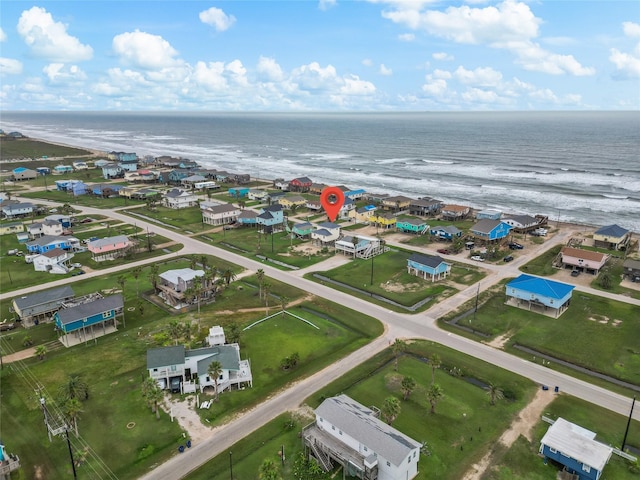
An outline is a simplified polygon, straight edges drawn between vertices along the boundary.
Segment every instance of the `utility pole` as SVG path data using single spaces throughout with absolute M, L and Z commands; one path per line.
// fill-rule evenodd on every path
M 476 318 L 476 313 L 478 309 L 479 295 L 479 293 L 480 283 L 478 283 L 476 298 L 474 312 L 473 318 L 474 322 Z
M 374 266 L 374 261 L 375 255 L 372 254 L 371 263 L 371 269 L 370 282 L 370 286 L 374 285 L 373 284 Z
M 65 430 L 68 447 L 73 474 L 74 479 L 77 479 L 77 475 L 75 467 L 75 464 L 73 456 L 72 449 L 69 437 L 68 428 L 68 426 Z
M 230 479 L 233 480 L 233 476 L 232 461 L 232 451 L 229 451 L 229 456 L 230 474 Z
M 634 395 L 632 402 L 632 404 L 624 436 L 621 450 L 624 451 L 625 446 L 628 433 L 633 413 L 636 398 Z

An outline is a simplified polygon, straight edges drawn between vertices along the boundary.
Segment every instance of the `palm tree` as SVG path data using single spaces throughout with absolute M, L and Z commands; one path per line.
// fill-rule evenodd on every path
M 74 429 L 76 436 L 78 436 L 78 426 L 77 422 L 79 413 L 83 412 L 82 405 L 77 398 L 68 398 L 61 406 L 62 410 L 65 415 L 69 420 Z
M 193 282 L 193 287 L 192 285 L 193 290 L 197 303 L 197 316 L 198 328 L 200 324 L 200 307 L 203 290 L 204 290 L 203 285 L 203 277 L 196 277 Z
M 177 320 L 173 320 L 169 322 L 168 327 L 168 332 L 170 337 L 174 339 L 176 346 L 178 343 L 178 341 L 182 335 L 182 327 L 181 323 Z
M 280 480 L 281 478 L 278 471 L 277 467 L 274 461 L 270 459 L 266 459 L 262 464 L 259 469 L 259 480 Z
M 414 378 L 409 376 L 405 376 L 401 383 L 401 390 L 403 394 L 403 398 L 406 402 L 416 386 L 416 382 Z
M 258 269 L 256 273 L 256 275 L 259 285 L 259 298 L 262 299 L 263 293 L 263 286 L 265 278 L 265 273 L 263 269 Z
M 289 303 L 289 298 L 285 296 L 281 296 L 280 299 L 282 310 L 282 316 L 284 317 L 285 312 L 287 304 Z
M 154 411 L 156 414 L 156 419 L 160 419 L 160 411 L 159 404 L 164 397 L 164 393 L 158 384 L 154 381 L 154 387 L 149 389 L 147 393 L 147 397 L 152 406 L 152 412 Z
M 401 406 L 399 400 L 394 397 L 389 397 L 385 399 L 382 407 L 381 412 L 387 424 L 391 425 L 399 415 L 401 410 Z
M 267 281 L 265 281 L 262 286 L 265 303 L 268 313 L 269 303 L 269 296 L 271 292 L 271 283 Z
M 157 287 L 159 275 L 159 268 L 158 264 L 152 264 L 150 268 L 150 270 L 149 279 L 152 284 L 154 289 L 154 293 L 157 292 Z
M 140 296 L 139 295 L 139 290 L 138 279 L 142 271 L 142 267 L 139 266 L 132 269 L 132 275 L 134 278 L 136 282 L 136 297 Z
M 207 271 L 208 263 L 208 256 L 206 255 L 201 255 L 200 258 L 200 263 L 202 267 L 202 268 L 205 272 Z
M 89 399 L 89 385 L 81 379 L 80 375 L 76 374 L 68 376 L 67 382 L 59 387 L 60 398 L 64 401 L 71 399 Z
M 126 278 L 124 275 L 120 275 L 117 279 L 117 284 L 119 285 L 122 292 L 123 298 L 124 296 L 124 290 L 126 282 Z
M 197 266 L 198 260 L 197 256 L 195 255 L 191 255 L 190 258 L 190 268 L 195 270 Z
M 435 370 L 439 368 L 441 365 L 441 360 L 438 354 L 437 353 L 433 353 L 429 358 L 429 364 L 431 365 L 432 373 L 432 380 L 431 384 L 433 385 L 435 382 Z
M 437 404 L 444 396 L 443 391 L 439 384 L 432 384 L 428 390 L 426 394 L 427 398 L 431 406 L 430 414 L 435 414 L 435 409 Z
M 212 361 L 208 367 L 207 372 L 210 378 L 214 381 L 215 395 L 215 401 L 218 401 L 218 380 L 220 376 L 223 372 L 222 364 L 218 361 Z
M 148 406 L 154 411 L 153 404 L 151 400 L 151 396 L 150 392 L 155 388 L 159 388 L 158 384 L 155 379 L 149 377 L 145 377 L 141 385 L 141 392 L 143 397 L 146 401 Z
M 504 398 L 504 392 L 497 386 L 490 382 L 487 388 L 487 395 L 489 395 L 490 399 L 490 403 L 492 406 L 495 405 L 496 401 Z
M 237 278 L 236 274 L 234 273 L 232 269 L 228 268 L 222 273 L 222 276 L 227 286 L 234 280 Z
M 398 361 L 400 354 L 406 350 L 407 344 L 403 340 L 396 338 L 396 339 L 392 345 L 392 350 L 395 357 L 395 363 L 394 370 L 397 371 L 398 369 Z
M 38 345 L 35 350 L 35 354 L 38 356 L 39 360 L 43 360 L 47 352 L 47 347 L 44 345 Z

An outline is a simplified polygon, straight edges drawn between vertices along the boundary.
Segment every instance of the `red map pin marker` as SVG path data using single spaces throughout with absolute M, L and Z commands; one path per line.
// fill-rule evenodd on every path
M 345 199 L 343 191 L 337 187 L 327 187 L 322 190 L 320 197 L 321 204 L 331 221 L 334 222 L 340 210 L 344 204 Z

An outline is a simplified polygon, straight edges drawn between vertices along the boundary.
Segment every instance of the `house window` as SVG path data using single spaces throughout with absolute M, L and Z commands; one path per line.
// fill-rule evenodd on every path
M 153 371 L 156 372 L 159 370 L 156 368 L 154 368 Z
M 364 450 L 365 452 L 369 450 L 368 449 L 365 445 L 364 447 Z
M 342 435 L 343 433 L 340 429 L 339 431 L 339 435 Z
M 109 312 L 103 312 L 102 317 L 105 318 L 110 318 L 111 316 L 111 311 L 107 311 Z
M 557 454 L 557 450 L 555 448 L 549 447 L 550 452 L 555 454 L 556 452 Z
M 387 460 L 386 465 L 390 467 L 391 465 L 389 461 L 388 462 Z
M 336 431 L 335 430 L 335 426 L 332 425 L 332 430 Z
M 590 467 L 590 466 L 583 464 L 582 466 L 582 470 L 586 472 L 586 473 L 590 473 L 591 468 Z

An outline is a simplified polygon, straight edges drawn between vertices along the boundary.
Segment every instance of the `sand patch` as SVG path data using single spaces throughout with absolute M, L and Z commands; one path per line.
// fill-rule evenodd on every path
M 421 284 L 417 283 L 404 284 L 398 282 L 388 281 L 385 283 L 379 285 L 382 289 L 388 292 L 395 293 L 412 292 L 420 290 L 423 286 Z
M 492 340 L 490 342 L 486 342 L 486 344 L 494 348 L 499 349 L 503 349 L 503 348 L 506 344 L 513 334 L 514 333 L 510 331 L 496 337 Z

